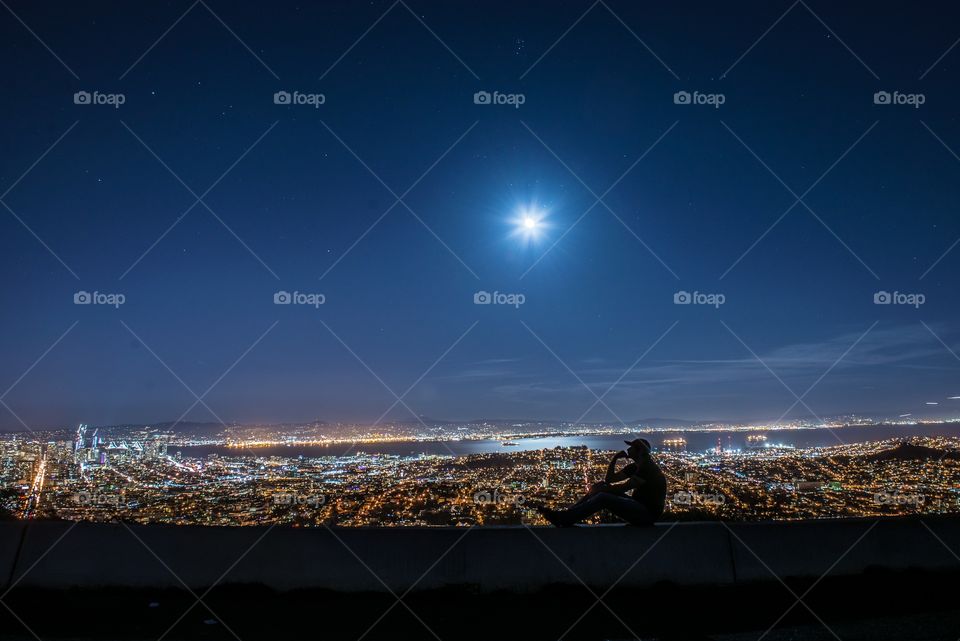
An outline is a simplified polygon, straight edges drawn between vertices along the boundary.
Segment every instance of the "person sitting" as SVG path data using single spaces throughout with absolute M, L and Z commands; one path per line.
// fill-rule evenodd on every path
M 592 485 L 587 495 L 566 509 L 555 510 L 542 506 L 534 506 L 546 520 L 557 527 L 568 527 L 580 522 L 602 510 L 606 510 L 631 525 L 649 526 L 661 517 L 664 511 L 667 489 L 666 478 L 652 457 L 650 443 L 646 439 L 639 438 L 626 442 L 628 450 L 616 452 L 609 464 L 604 481 Z M 625 458 L 633 461 L 620 470 L 616 469 L 618 461 Z

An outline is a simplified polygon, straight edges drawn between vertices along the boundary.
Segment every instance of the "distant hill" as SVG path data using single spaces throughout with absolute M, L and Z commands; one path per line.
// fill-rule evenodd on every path
M 705 421 L 693 421 L 669 418 L 645 418 L 632 421 L 626 424 L 631 426 L 651 428 L 660 429 L 658 428 L 683 427 L 690 427 L 702 425 Z
M 164 421 L 155 423 L 131 424 L 107 425 L 93 426 L 103 430 L 110 431 L 138 430 L 148 427 L 160 430 L 168 430 L 172 429 L 177 432 L 200 434 L 219 434 L 225 427 L 218 422 L 198 422 L 182 421 L 178 423 L 171 421 Z M 234 425 L 228 423 L 228 426 L 236 426 Z
M 166 430 L 173 429 L 177 431 L 199 433 L 207 433 L 216 434 L 220 432 L 224 429 L 223 425 L 217 422 L 181 422 L 177 424 L 171 421 L 161 423 L 153 424 L 149 427 Z M 229 423 L 228 426 L 235 426 Z
M 868 461 L 916 460 L 939 460 L 943 459 L 956 460 L 960 459 L 960 452 L 952 450 L 945 450 L 912 444 L 908 442 L 901 442 L 899 445 L 864 457 Z
M 326 421 L 315 420 L 310 422 L 300 423 L 252 424 L 244 424 L 229 422 L 225 426 L 219 422 L 167 421 L 134 424 L 100 425 L 94 427 L 105 430 L 138 430 L 148 427 L 159 430 L 172 430 L 178 433 L 205 434 L 216 435 L 227 429 L 242 429 L 250 427 L 259 427 L 263 426 L 279 428 L 294 428 L 321 427 L 329 425 Z

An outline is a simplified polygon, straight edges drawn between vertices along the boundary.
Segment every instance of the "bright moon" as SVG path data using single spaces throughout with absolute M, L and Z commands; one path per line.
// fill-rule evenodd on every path
M 514 221 L 515 229 L 514 234 L 529 242 L 537 240 L 544 232 L 549 225 L 545 222 L 546 212 L 533 208 L 525 208 L 518 211 Z

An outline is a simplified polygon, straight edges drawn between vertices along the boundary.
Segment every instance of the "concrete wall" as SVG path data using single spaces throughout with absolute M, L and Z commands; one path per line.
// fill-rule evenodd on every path
M 740 524 L 704 523 L 663 524 L 650 528 L 610 526 L 567 528 L 484 527 L 470 530 L 450 528 L 374 528 L 364 529 L 218 528 L 48 522 L 0 522 L 0 581 L 42 588 L 97 587 L 189 587 L 194 590 L 216 584 L 260 584 L 274 589 L 324 588 L 342 591 L 385 591 L 385 585 L 399 594 L 406 590 L 456 586 L 489 590 L 529 591 L 553 584 L 578 585 L 581 579 L 590 586 L 647 587 L 664 581 L 686 586 L 729 585 L 796 577 L 817 578 L 831 568 L 831 575 L 856 575 L 871 569 L 955 571 L 960 563 L 936 538 L 960 553 L 960 519 L 935 518 L 923 523 L 914 519 L 775 522 Z

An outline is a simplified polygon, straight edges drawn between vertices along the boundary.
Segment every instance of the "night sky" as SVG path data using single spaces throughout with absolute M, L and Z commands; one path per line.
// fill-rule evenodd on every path
M 3 90 L 0 231 L 0 428 L 11 429 L 176 420 L 229 421 L 378 420 L 412 420 L 411 412 L 438 419 L 531 418 L 619 422 L 651 417 L 691 419 L 771 419 L 852 412 L 952 416 L 960 406 L 960 332 L 957 326 L 960 204 L 959 11 L 949 3 L 751 3 L 359 2 L 40 3 L 6 0 L 0 12 Z M 273 304 L 277 291 L 324 295 L 323 305 Z M 473 303 L 478 291 L 523 295 L 522 306 Z M 273 103 L 279 91 L 324 95 L 324 105 Z M 123 305 L 74 304 L 76 292 L 124 295 Z M 479 91 L 522 94 L 523 105 L 474 103 Z M 921 305 L 873 303 L 877 291 L 924 295 Z M 723 305 L 674 304 L 675 293 L 722 294 Z M 124 104 L 74 104 L 81 91 L 123 95 Z M 674 103 L 680 90 L 701 98 L 722 93 L 723 105 Z M 906 100 L 924 104 L 874 104 L 879 90 Z M 529 234 L 517 227 L 524 214 L 539 221 Z

